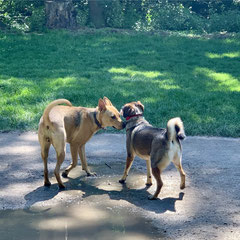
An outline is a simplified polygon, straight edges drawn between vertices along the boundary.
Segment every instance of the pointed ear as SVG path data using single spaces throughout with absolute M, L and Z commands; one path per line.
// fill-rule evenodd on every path
M 105 98 L 105 95 L 103 99 L 106 104 L 107 105 L 112 106 L 112 104 L 110 100 L 106 97 Z
M 144 105 L 139 101 L 137 101 L 137 105 L 141 108 L 142 112 L 144 111 Z
M 102 111 L 106 110 L 106 105 L 103 99 L 100 98 L 98 104 L 99 111 Z

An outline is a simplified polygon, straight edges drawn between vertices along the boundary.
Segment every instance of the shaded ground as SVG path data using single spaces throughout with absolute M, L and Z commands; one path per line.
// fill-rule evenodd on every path
M 0 189 L 0 239 L 141 239 L 239 239 L 240 231 L 240 195 L 239 191 L 240 181 L 240 139 L 220 138 L 189 137 L 183 143 L 183 166 L 187 176 L 186 188 L 182 192 L 179 188 L 180 178 L 176 169 L 171 165 L 164 171 L 163 176 L 164 185 L 158 201 L 147 201 L 147 196 L 155 191 L 155 184 L 149 189 L 145 188 L 146 172 L 145 162 L 137 158 L 134 163 L 125 186 L 117 183 L 123 172 L 125 161 L 125 135 L 119 134 L 103 134 L 95 135 L 87 145 L 86 152 L 91 170 L 97 172 L 97 177 L 87 177 L 79 166 L 70 173 L 69 178 L 64 180 L 68 189 L 64 191 L 59 191 L 54 177 L 51 181 L 53 185 L 49 188 L 43 188 L 43 168 L 36 132 L 20 133 L 6 133 L 0 134 L 0 172 L 1 176 Z M 52 148 L 49 158 L 49 169 L 51 174 L 55 166 L 55 153 Z M 68 146 L 66 159 L 63 165 L 64 169 L 70 162 L 70 154 Z

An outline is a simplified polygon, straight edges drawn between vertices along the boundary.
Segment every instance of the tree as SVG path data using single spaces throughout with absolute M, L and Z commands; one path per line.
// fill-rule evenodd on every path
M 77 24 L 76 19 L 76 12 L 74 8 L 73 1 L 71 0 L 45 0 L 45 7 L 47 22 L 47 27 L 50 28 L 75 28 Z

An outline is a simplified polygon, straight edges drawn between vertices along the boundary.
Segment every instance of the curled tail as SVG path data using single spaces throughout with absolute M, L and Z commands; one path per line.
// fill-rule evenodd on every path
M 49 125 L 51 125 L 51 122 L 49 118 L 49 114 L 52 108 L 57 105 L 61 104 L 65 104 L 64 103 L 68 105 L 68 106 L 72 106 L 71 102 L 65 99 L 59 99 L 57 100 L 56 100 L 52 102 L 48 105 L 44 111 L 43 116 L 43 120 L 44 124 Z
M 184 128 L 182 120 L 178 117 L 177 118 L 173 118 L 168 121 L 167 126 L 167 133 L 169 141 L 171 141 L 177 138 L 181 140 L 182 140 L 186 137 L 185 135 Z

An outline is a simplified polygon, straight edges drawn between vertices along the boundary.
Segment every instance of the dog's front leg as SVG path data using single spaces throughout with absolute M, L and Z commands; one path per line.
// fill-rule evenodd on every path
M 124 184 L 126 179 L 128 175 L 128 174 L 133 162 L 134 158 L 135 157 L 131 154 L 128 154 L 126 161 L 126 164 L 123 176 L 122 177 L 119 181 L 119 182 L 123 184 L 123 182 Z
M 88 165 L 86 160 L 85 149 L 85 145 L 81 145 L 78 149 L 79 155 L 81 162 L 82 166 L 82 170 L 85 170 L 87 174 L 87 176 L 94 176 L 92 175 L 96 176 L 97 174 L 93 172 L 93 173 L 90 172 L 88 168 Z

